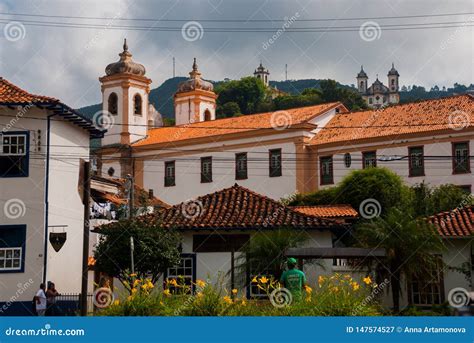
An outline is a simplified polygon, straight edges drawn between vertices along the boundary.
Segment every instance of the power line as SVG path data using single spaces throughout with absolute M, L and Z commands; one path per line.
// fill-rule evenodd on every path
M 28 26 L 48 27 L 71 28 L 94 29 L 119 30 L 165 32 L 182 32 L 183 27 L 167 27 L 145 26 L 116 25 L 100 24 L 89 24 L 58 22 L 51 22 L 22 20 L 22 24 Z M 438 29 L 464 27 L 470 27 L 474 26 L 471 22 L 466 21 L 462 22 L 419 23 L 407 24 L 395 24 L 379 25 L 372 29 L 390 31 L 412 30 L 427 29 Z M 361 26 L 329 26 L 327 27 L 315 27 L 301 28 L 293 27 L 285 29 L 285 33 L 325 33 L 348 32 L 360 32 Z M 271 28 L 251 28 L 241 27 L 227 28 L 223 27 L 219 28 L 205 27 L 202 30 L 208 33 L 273 33 L 282 29 L 277 27 Z M 0 23 L 7 24 L 11 22 L 9 19 L 0 19 Z
M 191 21 L 206 22 L 235 22 L 239 23 L 256 22 L 286 22 L 286 19 L 279 19 L 275 18 L 271 19 L 208 19 L 200 18 L 178 19 L 146 18 L 125 18 L 117 16 L 115 17 L 104 17 L 82 16 L 51 15 L 41 14 L 21 13 L 0 12 L 0 15 L 32 17 L 50 18 L 73 19 L 100 20 L 134 21 L 170 22 L 187 22 Z M 305 22 L 318 21 L 345 21 L 368 20 L 385 20 L 396 19 L 419 18 L 441 17 L 454 16 L 462 16 L 474 14 L 474 12 L 456 12 L 454 13 L 424 14 L 412 15 L 390 16 L 360 17 L 334 18 L 324 18 L 298 19 L 297 21 Z

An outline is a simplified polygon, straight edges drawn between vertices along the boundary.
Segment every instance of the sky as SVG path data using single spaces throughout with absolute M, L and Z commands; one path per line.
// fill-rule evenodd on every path
M 270 70 L 270 80 L 285 80 L 285 63 L 288 67 L 288 79 L 331 78 L 345 84 L 353 84 L 362 64 L 372 83 L 377 75 L 385 84 L 392 61 L 400 74 L 400 85 L 452 86 L 454 82 L 465 84 L 474 83 L 474 27 L 443 28 L 416 30 L 388 30 L 386 25 L 460 21 L 474 23 L 474 14 L 464 16 L 392 19 L 379 19 L 383 17 L 474 12 L 474 1 L 470 0 L 323 0 L 202 0 L 162 1 L 128 0 L 75 1 L 33 0 L 0 0 L 0 75 L 30 92 L 58 98 L 73 108 L 99 103 L 101 99 L 99 77 L 104 75 L 107 64 L 117 61 L 125 36 L 134 60 L 144 65 L 154 88 L 173 75 L 173 56 L 176 62 L 176 76 L 185 76 L 190 71 L 193 57 L 197 58 L 199 68 L 204 78 L 212 80 L 235 79 L 251 75 L 260 62 Z M 100 24 L 107 28 L 76 28 L 31 26 L 31 21 L 47 21 L 63 23 Z M 291 28 L 351 26 L 353 31 L 335 32 L 287 32 Z M 109 19 L 57 18 L 12 16 L 4 13 L 111 18 Z M 268 32 L 212 32 L 212 28 L 266 28 Z M 141 26 L 143 30 L 113 29 L 114 25 Z M 148 27 L 174 27 L 175 31 L 151 31 Z M 210 22 L 205 20 L 221 20 L 238 19 L 244 22 Z M 328 21 L 311 22 L 307 19 L 332 19 Z M 360 17 L 376 19 L 339 20 Z M 268 22 L 252 22 L 248 20 L 268 20 Z M 121 19 L 154 19 L 127 21 Z M 177 22 L 162 21 L 171 19 L 182 20 Z

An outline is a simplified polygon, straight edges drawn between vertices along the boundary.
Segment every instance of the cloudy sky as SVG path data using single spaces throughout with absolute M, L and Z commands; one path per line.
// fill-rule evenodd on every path
M 331 78 L 347 84 L 353 84 L 362 63 L 372 82 L 377 75 L 386 83 L 386 75 L 393 61 L 399 72 L 402 85 L 450 86 L 455 82 L 469 84 L 474 82 L 474 27 L 403 30 L 389 30 L 390 25 L 439 23 L 464 21 L 474 24 L 474 14 L 462 16 L 439 16 L 391 19 L 383 19 L 379 17 L 392 17 L 474 12 L 474 1 L 470 0 L 323 0 L 266 0 L 188 0 L 184 1 L 104 0 L 98 1 L 0 0 L 0 75 L 32 92 L 56 97 L 75 108 L 99 102 L 101 89 L 97 78 L 102 76 L 106 65 L 117 60 L 121 50 L 123 38 L 127 38 L 134 60 L 145 65 L 154 88 L 172 76 L 172 57 L 176 58 L 176 75 L 186 75 L 195 56 L 205 79 L 239 78 L 251 74 L 260 61 L 269 68 L 272 80 L 283 80 L 285 76 L 285 64 L 288 64 L 288 79 Z M 287 32 L 292 29 L 317 27 L 334 29 L 341 26 L 351 27 L 341 32 Z M 220 28 L 263 28 L 270 32 L 210 32 Z M 29 16 L 9 16 L 4 13 L 50 15 L 59 17 Z M 116 29 L 117 25 L 140 26 L 140 30 Z M 212 22 L 208 20 L 232 20 L 251 20 L 247 22 Z M 155 31 L 159 27 L 170 27 L 175 31 Z M 80 28 L 64 27 L 64 23 L 79 24 Z M 181 29 L 186 24 L 192 28 L 186 35 Z M 106 18 L 102 19 L 66 18 L 71 16 Z M 372 19 L 352 20 L 335 20 L 360 17 Z M 309 19 L 335 19 L 327 21 L 306 21 Z M 54 22 L 47 27 L 37 22 Z M 86 23 L 105 26 L 92 28 Z M 156 19 L 128 21 L 122 19 Z M 194 25 L 199 32 L 191 31 Z M 360 31 L 362 25 L 369 29 Z

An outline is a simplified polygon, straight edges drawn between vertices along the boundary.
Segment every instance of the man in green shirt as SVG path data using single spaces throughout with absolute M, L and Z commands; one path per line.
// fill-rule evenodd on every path
M 303 288 L 306 284 L 306 277 L 304 273 L 296 268 L 297 262 L 295 258 L 288 258 L 287 262 L 288 270 L 283 272 L 280 281 L 286 289 L 290 291 L 295 298 L 300 299 L 301 297 Z

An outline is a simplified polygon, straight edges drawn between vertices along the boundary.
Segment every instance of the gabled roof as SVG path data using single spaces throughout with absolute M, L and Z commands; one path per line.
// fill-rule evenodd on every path
M 267 230 L 282 228 L 299 229 L 315 229 L 326 230 L 347 228 L 347 224 L 342 220 L 327 219 L 300 213 L 272 199 L 235 184 L 234 186 L 217 192 L 205 195 L 193 200 L 172 206 L 150 216 L 155 220 L 161 221 L 164 227 L 174 227 L 181 230 Z M 151 220 L 148 216 L 143 220 Z
M 106 131 L 96 127 L 91 120 L 54 98 L 29 93 L 1 77 L 0 78 L 0 106 L 35 106 L 49 110 L 61 117 L 86 130 L 90 133 L 91 138 L 101 138 Z
M 346 110 L 342 104 L 337 102 L 312 106 L 283 110 L 285 111 L 277 111 L 258 114 L 246 115 L 235 117 L 195 123 L 170 127 L 165 127 L 153 129 L 148 131 L 148 137 L 132 145 L 135 147 L 140 147 L 149 145 L 183 141 L 198 138 L 212 137 L 212 141 L 226 140 L 225 135 L 234 134 L 258 130 L 273 130 L 275 133 L 280 131 L 274 130 L 275 124 L 279 124 L 279 116 L 281 116 L 281 121 L 290 124 L 289 128 L 294 128 L 307 123 L 307 121 L 332 109 L 337 107 L 341 107 Z
M 449 238 L 455 238 L 472 237 L 474 234 L 474 205 L 473 205 L 462 208 L 455 209 L 451 211 L 444 212 L 428 217 L 427 221 L 436 227 L 440 235 Z
M 304 206 L 292 206 L 291 208 L 296 211 L 304 214 L 309 215 L 325 218 L 358 218 L 358 213 L 351 205 L 339 204 L 334 205 L 326 205 Z
M 337 144 L 356 140 L 360 142 L 369 139 L 380 139 L 388 137 L 396 137 L 400 135 L 413 134 L 450 130 L 454 133 L 463 130 L 474 128 L 474 99 L 469 95 L 461 95 L 391 106 L 382 109 L 357 112 L 336 114 L 326 126 L 312 139 L 310 144 L 314 145 Z

